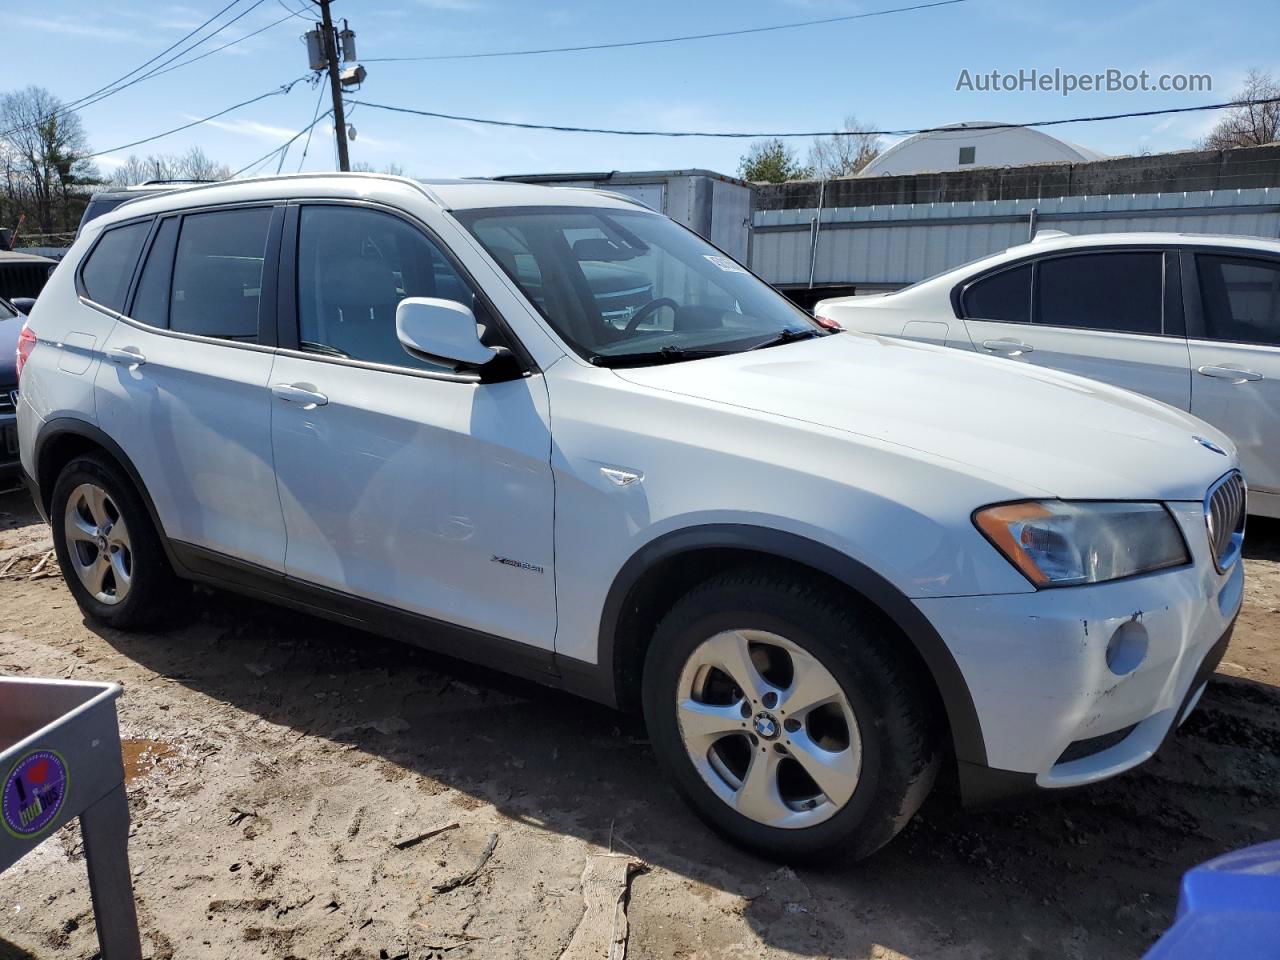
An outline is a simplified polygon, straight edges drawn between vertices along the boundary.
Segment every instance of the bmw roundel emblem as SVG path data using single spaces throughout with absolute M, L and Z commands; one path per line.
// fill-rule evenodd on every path
M 1193 439 L 1201 445 L 1213 452 L 1226 457 L 1226 451 L 1216 444 L 1205 438 L 1194 434 Z

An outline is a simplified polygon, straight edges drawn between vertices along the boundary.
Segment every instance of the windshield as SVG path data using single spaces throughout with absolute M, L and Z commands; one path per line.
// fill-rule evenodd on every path
M 765 283 L 694 234 L 664 217 L 640 210 L 527 207 L 477 210 L 455 214 L 525 293 L 565 341 L 584 357 L 602 366 L 676 361 L 739 351 L 824 333 L 813 321 Z

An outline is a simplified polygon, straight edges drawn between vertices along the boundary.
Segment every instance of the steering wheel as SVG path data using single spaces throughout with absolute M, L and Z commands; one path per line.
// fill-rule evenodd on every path
M 679 309 L 679 304 L 671 298 L 663 297 L 653 300 L 640 307 L 625 326 L 625 333 L 633 333 L 639 325 L 653 313 L 663 307 L 670 307 L 673 311 Z

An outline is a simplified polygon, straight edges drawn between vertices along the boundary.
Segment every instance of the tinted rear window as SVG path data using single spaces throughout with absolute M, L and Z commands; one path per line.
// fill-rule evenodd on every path
M 135 320 L 153 326 L 163 328 L 168 326 L 170 283 L 178 230 L 179 217 L 168 217 L 161 222 L 146 259 L 134 297 L 130 315 Z
M 1004 322 L 1026 323 L 1030 321 L 1031 300 L 1031 266 L 1027 264 L 1002 271 L 979 280 L 965 290 L 962 301 L 963 313 L 966 318 Z
M 173 270 L 169 319 L 171 330 L 205 336 L 246 341 L 257 339 L 262 277 L 268 232 L 272 211 L 268 206 L 189 215 L 183 218 Z
M 1199 254 L 1197 258 L 1207 337 L 1211 339 L 1280 346 L 1280 262 Z
M 1162 331 L 1163 276 L 1162 254 L 1158 252 L 1106 252 L 1045 259 L 1039 262 L 1036 283 L 1036 322 L 1040 324 L 1159 335 Z
M 118 312 L 122 311 L 130 282 L 144 241 L 150 228 L 150 221 L 143 221 L 105 231 L 81 267 L 81 278 L 86 295 L 96 303 Z

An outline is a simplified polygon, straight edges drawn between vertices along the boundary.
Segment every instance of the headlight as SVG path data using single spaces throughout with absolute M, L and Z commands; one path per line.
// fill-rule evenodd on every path
M 974 522 L 991 543 L 1037 587 L 1063 586 L 1106 581 L 1188 563 L 1190 559 L 1182 537 L 1171 514 L 1159 503 L 1117 503 L 1044 500 L 1003 504 L 981 509 L 974 514 Z

